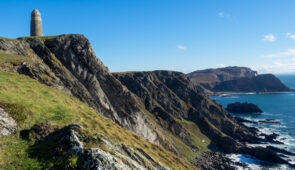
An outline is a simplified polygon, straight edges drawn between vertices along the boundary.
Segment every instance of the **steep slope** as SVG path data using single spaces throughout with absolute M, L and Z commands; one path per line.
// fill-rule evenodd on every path
M 186 75 L 182 73 L 170 71 L 154 71 L 152 72 L 135 72 L 113 73 L 128 89 L 137 95 L 145 104 L 146 109 L 153 113 L 161 126 L 170 131 L 188 145 L 194 148 L 194 142 L 190 143 L 186 134 L 193 134 L 203 142 L 207 141 L 201 136 L 204 135 L 208 136 L 211 141 L 208 147 L 213 150 L 217 150 L 229 153 L 238 153 L 251 155 L 259 159 L 273 163 L 288 164 L 293 167 L 294 166 L 273 150 L 261 147 L 249 147 L 247 143 L 261 143 L 270 142 L 266 139 L 260 138 L 257 133 L 257 129 L 247 127 L 239 123 L 220 105 L 202 93 L 198 91 Z M 225 164 L 220 164 L 220 162 L 228 162 L 214 152 L 213 154 L 209 153 L 198 157 L 198 161 L 193 163 L 205 169 L 212 169 L 224 167 Z M 178 127 L 185 127 L 183 122 L 191 124 L 189 132 L 187 128 L 177 132 Z M 206 160 L 210 159 L 210 155 L 214 155 L 215 163 L 202 162 L 200 163 L 201 160 Z M 211 167 L 207 167 L 208 163 L 212 165 Z M 225 167 L 225 169 L 231 169 L 231 167 Z
M 95 55 L 89 42 L 83 35 L 62 35 L 50 37 L 31 37 L 16 39 L 6 39 L 0 38 L 0 70 L 24 74 L 44 84 L 65 92 L 70 96 L 74 96 L 94 109 L 91 115 L 80 110 L 80 103 L 67 102 L 56 98 L 37 104 L 42 99 L 42 95 L 53 97 L 46 90 L 36 94 L 34 90 L 26 89 L 26 93 L 17 91 L 23 87 L 21 78 L 14 81 L 7 79 L 7 83 L 17 84 L 10 93 L 3 96 L 4 101 L 1 106 L 4 110 L 5 118 L 12 118 L 20 124 L 20 129 L 24 129 L 21 133 L 3 138 L 4 145 L 9 145 L 9 140 L 14 140 L 16 144 L 7 148 L 7 153 L 16 148 L 23 154 L 23 164 L 37 167 L 50 165 L 55 162 L 54 166 L 63 166 L 84 160 L 91 163 L 84 166 L 92 167 L 99 164 L 108 167 L 114 162 L 120 162 L 117 168 L 128 167 L 148 167 L 152 168 L 170 167 L 176 169 L 194 169 L 190 163 L 198 166 L 203 166 L 200 158 L 208 148 L 220 149 L 226 152 L 234 152 L 252 154 L 255 150 L 248 149 L 245 143 L 261 140 L 257 136 L 256 131 L 239 124 L 223 107 L 198 91 L 185 75 L 181 73 L 164 71 L 128 73 L 115 74 L 116 79 Z M 163 151 L 157 147 L 149 147 L 139 136 L 129 138 L 132 132 L 120 133 L 123 127 L 133 132 L 151 142 L 157 144 L 174 153 L 179 157 L 169 156 L 169 160 L 157 151 Z M 4 127 L 7 133 L 13 133 L 19 129 L 6 124 Z M 53 150 L 53 155 L 43 157 L 44 154 L 29 154 L 39 150 L 43 153 Z M 108 133 L 102 122 L 112 129 L 112 134 Z M 110 119 L 121 126 L 107 125 Z M 28 83 L 24 88 L 38 87 L 38 85 Z M 223 166 L 223 162 L 215 161 L 214 167 Z M 69 111 L 68 107 L 73 108 L 80 113 Z M 274 154 L 274 156 L 279 163 L 284 162 Z M 170 164 L 170 157 L 178 160 Z M 128 146 L 120 145 L 121 141 L 126 142 Z M 101 131 L 102 136 L 94 134 Z M 259 149 L 259 153 L 263 153 L 264 149 Z M 211 157 L 212 153 L 202 158 Z M 143 151 L 142 143 L 147 149 Z M 99 114 L 106 117 L 111 119 L 102 118 Z M 103 149 L 106 146 L 112 150 Z M 2 87 L 5 92 L 8 88 Z M 189 163 L 180 158 L 185 158 Z M 156 155 L 149 153 L 154 151 Z M 15 161 L 12 165 L 18 165 Z M 32 111 L 34 116 L 30 117 Z M 26 122 L 28 116 L 30 121 Z M 19 94 L 23 96 L 13 96 Z M 98 117 L 99 121 L 94 121 Z
M 110 119 L 102 116 L 93 109 L 75 97 L 62 91 L 56 89 L 42 84 L 26 76 L 8 72 L 0 71 L 0 108 L 17 122 L 18 131 L 11 134 L 3 134 L 6 136 L 0 136 L 0 169 L 49 169 L 53 168 L 62 169 L 105 168 L 113 168 L 130 169 L 134 168 L 163 169 L 171 168 L 176 169 L 195 169 L 192 165 L 159 146 L 150 143 L 133 133 L 118 125 Z M 0 132 L 2 128 L 0 125 Z
M 158 144 L 180 156 L 195 162 L 195 157 L 199 152 L 199 150 L 194 150 L 170 131 L 168 131 L 161 127 L 155 119 L 153 115 L 146 110 L 143 103 L 114 77 L 95 55 L 89 42 L 83 35 L 62 35 L 51 37 L 31 37 L 16 39 L 0 39 L 0 53 L 3 61 L 0 65 L 0 68 L 5 71 L 16 72 L 27 75 L 45 84 L 64 91 L 75 96 L 92 107 L 100 114 L 111 119 L 120 125 L 136 133 L 151 142 Z M 202 150 L 206 150 L 209 140 L 204 144 L 199 142 L 201 139 L 197 138 L 192 135 L 195 141 L 197 139 Z M 191 126 L 187 124 L 187 129 Z
M 193 122 L 198 128 L 221 148 L 225 151 L 230 152 L 236 150 L 241 145 L 236 140 L 251 142 L 257 139 L 254 132 L 238 124 L 224 108 L 203 94 L 197 91 L 194 86 L 184 74 L 178 72 L 164 71 L 156 71 L 152 72 L 138 72 L 114 73 L 115 76 L 131 91 L 140 97 L 145 104 L 146 109 L 155 115 L 162 127 L 173 131 L 173 126 L 177 126 L 177 120 L 184 120 Z M 179 135 L 184 141 L 186 140 L 181 133 L 175 131 L 174 135 Z
M 89 41 L 82 35 L 63 35 L 59 36 L 34 38 L 29 37 L 16 40 L 4 39 L 0 39 L 0 51 L 2 54 L 9 55 L 7 60 L 2 67 L 5 71 L 15 71 L 29 76 L 45 84 L 65 91 L 77 97 L 91 106 L 101 114 L 110 118 L 122 126 L 138 134 L 151 142 L 160 144 L 165 140 L 165 136 L 152 120 L 146 110 L 142 108 L 142 103 L 138 101 L 134 95 L 126 88 L 122 86 L 120 82 L 111 75 L 108 70 L 95 55 Z M 12 62 L 13 56 L 17 59 Z

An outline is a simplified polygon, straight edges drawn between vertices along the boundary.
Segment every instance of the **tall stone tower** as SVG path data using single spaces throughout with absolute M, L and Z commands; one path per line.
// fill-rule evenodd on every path
M 43 32 L 42 23 L 41 16 L 40 12 L 36 9 L 34 9 L 31 14 L 31 36 L 43 36 Z

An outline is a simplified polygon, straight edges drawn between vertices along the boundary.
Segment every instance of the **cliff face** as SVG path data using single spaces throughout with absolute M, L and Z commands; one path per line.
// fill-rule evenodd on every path
M 205 95 L 198 91 L 190 81 L 187 76 L 179 72 L 163 71 L 156 71 L 152 72 L 139 72 L 113 73 L 127 88 L 138 96 L 145 104 L 146 109 L 153 113 L 160 123 L 163 128 L 173 131 L 173 126 L 176 126 L 175 119 L 182 119 L 193 122 L 198 128 L 222 149 L 229 152 L 236 150 L 239 145 L 234 139 L 242 142 L 256 139 L 255 132 L 250 131 L 243 126 L 240 126 L 222 106 L 213 101 Z M 175 135 L 181 135 L 181 133 L 176 132 Z M 233 145 L 229 145 L 230 141 Z
M 193 83 L 196 87 L 204 92 L 209 94 L 213 92 L 273 92 L 292 91 L 288 87 L 284 85 L 281 81 L 272 74 L 258 75 L 257 72 L 245 67 L 226 67 L 224 68 L 213 69 L 199 70 L 188 74 L 188 75 Z

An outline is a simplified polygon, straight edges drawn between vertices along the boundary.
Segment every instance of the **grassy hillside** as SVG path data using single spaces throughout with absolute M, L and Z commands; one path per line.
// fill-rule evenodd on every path
M 8 72 L 0 71 L 0 106 L 5 110 L 18 122 L 21 129 L 30 129 L 34 124 L 48 121 L 53 125 L 60 128 L 72 123 L 76 123 L 80 124 L 87 129 L 89 135 L 92 135 L 98 132 L 103 134 L 106 136 L 116 144 L 124 143 L 134 148 L 140 148 L 153 157 L 157 161 L 168 167 L 175 169 L 194 169 L 194 167 L 186 161 L 181 159 L 173 154 L 158 146 L 150 143 L 131 132 L 119 126 L 111 120 L 100 115 L 86 104 L 71 95 L 48 86 L 41 84 L 37 81 L 26 76 Z M 0 167 L 4 169 L 41 169 L 46 168 L 55 162 L 52 160 L 38 160 L 29 156 L 28 151 L 33 142 L 21 138 L 19 133 L 13 135 L 0 137 Z M 3 57 L 4 55 L 0 55 L 0 62 L 13 59 Z M 14 60 L 18 61 L 20 59 L 16 56 Z M 72 161 L 73 165 L 76 161 Z

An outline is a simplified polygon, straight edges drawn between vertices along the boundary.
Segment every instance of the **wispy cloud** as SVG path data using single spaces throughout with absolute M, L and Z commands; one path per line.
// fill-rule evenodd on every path
M 295 58 L 291 58 L 293 59 L 281 60 L 279 60 L 273 61 L 269 63 L 255 66 L 249 66 L 254 70 L 256 70 L 261 73 L 294 73 L 295 71 Z
M 295 40 L 295 34 L 289 33 L 290 32 L 286 33 L 286 37 L 291 39 Z
M 182 45 L 178 45 L 177 48 L 177 49 L 185 51 L 187 50 L 187 47 L 186 47 Z
M 231 15 L 225 12 L 222 11 L 217 13 L 218 16 L 223 18 L 227 17 L 231 17 L 229 16 Z
M 291 56 L 295 57 L 295 49 L 289 49 L 286 51 L 280 52 L 266 55 L 261 57 L 266 58 L 273 58 L 288 57 L 290 56 L 293 57 Z
M 223 64 L 216 64 L 217 67 L 225 67 L 225 65 Z
M 274 42 L 278 39 L 272 34 L 266 34 L 268 35 L 263 35 L 263 40 L 266 41 L 270 42 Z

